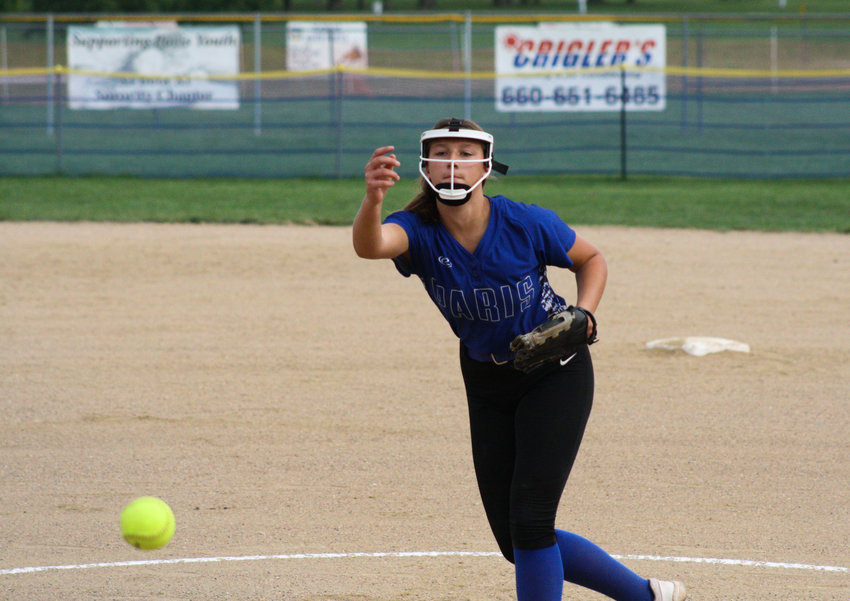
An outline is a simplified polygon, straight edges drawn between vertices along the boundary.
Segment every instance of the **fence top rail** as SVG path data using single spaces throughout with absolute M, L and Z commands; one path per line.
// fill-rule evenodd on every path
M 146 78 L 168 80 L 210 80 L 227 81 L 299 78 L 336 74 L 346 74 L 381 77 L 393 77 L 413 79 L 495 79 L 499 77 L 518 79 L 529 77 L 540 77 L 541 73 L 512 74 L 508 76 L 491 71 L 463 72 L 389 68 L 357 68 L 340 65 L 332 68 L 306 71 L 289 71 L 281 70 L 250 72 L 224 75 L 208 74 L 204 76 L 126 72 L 107 72 L 73 69 L 58 65 L 51 68 L 24 68 L 0 70 L 0 79 L 7 77 L 44 76 L 78 76 L 123 79 Z M 619 67 L 608 67 L 572 69 L 545 72 L 545 76 L 556 76 L 565 77 L 601 73 L 622 72 L 662 72 L 669 75 L 682 76 L 727 78 L 785 78 L 792 79 L 813 78 L 850 78 L 850 69 L 788 70 L 731 69 L 687 67 Z
M 850 13 L 810 13 L 788 14 L 744 13 L 691 13 L 687 14 L 647 13 L 636 15 L 539 13 L 510 14 L 468 11 L 455 13 L 402 13 L 382 14 L 364 13 L 199 13 L 139 13 L 125 14 L 93 13 L 0 13 L 0 22 L 32 22 L 41 23 L 52 22 L 139 21 L 171 21 L 217 23 L 249 22 L 326 21 L 350 21 L 422 23 L 456 22 L 489 23 L 552 22 L 588 22 L 592 21 L 629 22 L 745 22 L 750 21 L 787 22 L 850 21 Z

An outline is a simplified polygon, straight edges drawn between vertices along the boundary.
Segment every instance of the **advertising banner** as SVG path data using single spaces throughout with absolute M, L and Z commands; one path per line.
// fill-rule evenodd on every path
M 288 21 L 287 28 L 286 68 L 290 71 L 304 71 L 329 69 L 340 65 L 357 68 L 368 68 L 367 43 L 367 24 L 363 22 L 318 22 Z
M 239 26 L 183 27 L 155 26 L 151 27 L 117 26 L 84 27 L 69 26 L 67 38 L 68 65 L 71 70 L 87 71 L 93 74 L 71 74 L 68 81 L 68 104 L 71 109 L 113 109 L 122 108 L 143 109 L 183 107 L 197 109 L 239 109 L 239 92 L 236 80 L 209 80 L 207 76 L 238 75 L 241 40 Z M 104 76 L 113 73 L 119 76 Z
M 495 29 L 496 110 L 504 112 L 557 111 L 621 111 L 622 83 L 622 69 L 625 68 L 625 87 L 626 111 L 663 111 L 666 103 L 666 31 L 664 25 L 619 25 L 610 23 L 552 24 L 533 26 L 500 26 Z

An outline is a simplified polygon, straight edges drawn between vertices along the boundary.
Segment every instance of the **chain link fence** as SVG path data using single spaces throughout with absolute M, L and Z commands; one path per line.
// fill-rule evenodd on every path
M 624 89 L 611 90 L 611 111 L 498 111 L 494 69 L 494 33 L 499 24 L 575 21 L 570 15 L 514 15 L 502 17 L 468 14 L 456 15 L 333 15 L 332 20 L 367 22 L 368 68 L 338 67 L 307 72 L 287 71 L 287 23 L 297 17 L 274 15 L 180 16 L 179 25 L 231 25 L 240 28 L 239 74 L 230 78 L 238 88 L 239 106 L 234 110 L 146 109 L 70 109 L 67 40 L 69 27 L 94 24 L 98 16 L 0 16 L 0 175 L 85 174 L 135 175 L 157 177 L 358 177 L 373 147 L 395 144 L 406 175 L 415 177 L 418 134 L 444 116 L 473 118 L 496 136 L 496 155 L 516 173 L 648 174 L 723 177 L 850 177 L 850 16 L 791 18 L 650 16 L 618 21 L 663 24 L 667 33 L 665 110 L 645 112 L 625 110 Z M 127 16 L 129 22 L 162 20 L 162 16 Z

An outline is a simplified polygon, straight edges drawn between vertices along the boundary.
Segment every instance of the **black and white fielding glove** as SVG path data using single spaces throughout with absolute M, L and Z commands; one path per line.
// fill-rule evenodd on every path
M 580 307 L 570 306 L 566 309 L 552 315 L 544 322 L 529 332 L 518 336 L 511 342 L 510 349 L 516 353 L 513 362 L 515 368 L 527 373 L 539 366 L 573 353 L 581 346 L 594 343 L 597 339 L 596 319 L 591 312 Z M 588 336 L 589 323 L 593 325 L 591 332 Z

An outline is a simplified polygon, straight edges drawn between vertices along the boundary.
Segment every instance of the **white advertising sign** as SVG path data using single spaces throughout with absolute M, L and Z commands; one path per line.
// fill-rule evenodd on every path
M 368 68 L 367 43 L 367 24 L 363 22 L 314 22 L 288 21 L 287 28 L 286 68 L 290 71 L 305 71 L 329 69 L 338 66 L 345 66 L 357 68 Z
M 621 111 L 621 67 L 633 67 L 637 69 L 626 69 L 626 111 L 664 111 L 666 100 L 666 31 L 664 25 L 620 25 L 608 23 L 568 24 L 553 23 L 536 26 L 498 26 L 495 31 L 496 110 L 506 112 L 556 111 Z
M 239 92 L 236 80 L 209 80 L 204 77 L 238 74 L 241 40 L 239 26 L 205 27 L 153 27 L 103 26 L 93 27 L 69 26 L 67 39 L 69 69 L 98 73 L 118 73 L 120 77 L 73 74 L 68 79 L 68 104 L 71 109 L 109 109 L 124 108 L 141 109 L 186 107 L 196 109 L 239 109 Z

